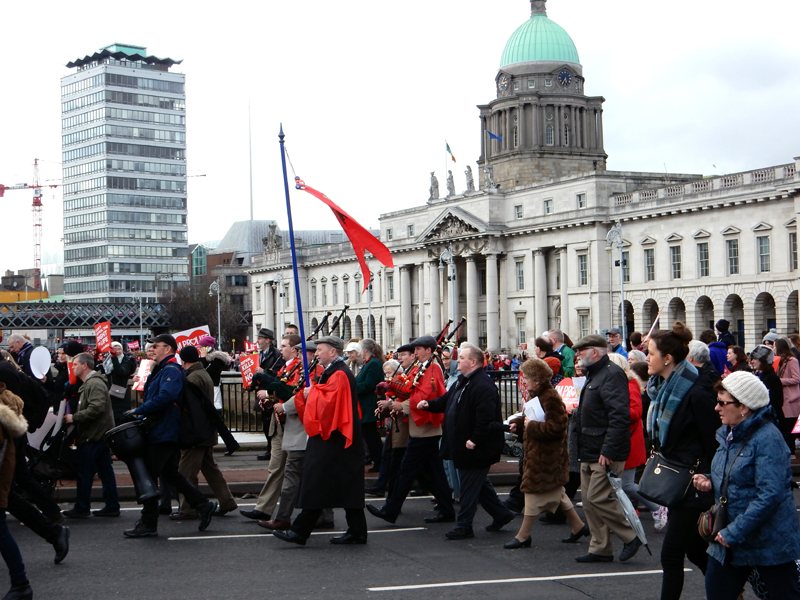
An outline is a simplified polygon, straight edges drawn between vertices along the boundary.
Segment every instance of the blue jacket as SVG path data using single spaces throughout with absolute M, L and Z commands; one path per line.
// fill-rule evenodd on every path
M 708 345 L 709 349 L 710 359 L 712 365 L 719 374 L 723 375 L 726 365 L 730 368 L 730 364 L 727 361 L 727 348 L 724 343 L 717 341 L 719 342 L 714 342 Z
M 728 549 L 716 542 L 709 543 L 708 554 L 725 565 L 726 553 L 732 566 L 769 566 L 787 563 L 800 558 L 800 527 L 790 485 L 792 478 L 789 453 L 786 443 L 774 422 L 774 412 L 769 405 L 757 411 L 733 429 L 733 440 L 727 445 L 725 441 L 731 427 L 723 426 L 716 432 L 720 444 L 712 463 L 711 475 L 716 501 L 719 501 L 720 491 L 729 461 L 736 455 L 744 439 L 756 426 L 765 421 L 747 442 L 745 448 L 733 464 L 727 489 L 728 525 L 720 533 L 729 545 Z
M 156 422 L 152 427 L 148 428 L 148 439 L 151 444 L 169 442 L 178 443 L 180 430 L 181 410 L 183 402 L 184 373 L 174 357 L 170 356 L 157 365 L 152 374 L 148 377 L 144 390 L 144 402 L 133 413 Z

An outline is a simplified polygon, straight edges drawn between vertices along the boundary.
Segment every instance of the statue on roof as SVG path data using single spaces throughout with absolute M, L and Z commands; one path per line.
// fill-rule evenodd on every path
M 431 172 L 431 176 L 430 195 L 429 201 L 439 199 L 439 187 L 438 180 L 435 175 L 435 172 Z
M 485 166 L 485 188 L 491 191 L 496 190 L 498 186 L 495 181 L 493 174 L 493 169 L 492 165 L 487 162 Z
M 467 192 L 475 192 L 475 187 L 474 180 L 472 170 L 470 165 L 467 165 L 465 172 L 467 185 Z
M 446 184 L 449 197 L 455 195 L 455 187 L 453 175 L 451 170 L 448 170 L 448 175 L 446 180 Z

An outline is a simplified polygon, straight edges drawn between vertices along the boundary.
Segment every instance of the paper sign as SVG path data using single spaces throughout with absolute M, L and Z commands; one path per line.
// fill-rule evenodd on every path
M 792 431 L 793 434 L 796 434 L 800 433 L 800 418 L 798 418 L 798 420 L 795 425 Z
M 131 341 L 127 343 L 129 351 L 130 350 L 138 350 L 140 346 L 139 342 L 137 341 Z
M 132 389 L 136 391 L 143 391 L 146 381 L 149 376 L 154 360 L 144 359 L 140 363 L 136 374 L 139 378 L 139 380 L 133 384 Z
M 524 408 L 524 414 L 529 420 L 533 420 L 539 422 L 545 422 L 545 414 L 538 397 L 538 396 L 525 403 Z
M 109 321 L 95 324 L 94 328 L 97 348 L 101 352 L 107 352 L 111 350 L 111 325 Z
M 567 413 L 571 414 L 578 405 L 578 394 L 571 378 L 565 378 L 557 384 L 555 388 L 561 397 L 566 407 Z
M 240 369 L 244 387 L 250 387 L 256 368 L 258 368 L 258 355 L 249 355 L 240 357 Z
M 74 374 L 72 361 L 71 360 L 67 362 L 67 368 L 68 372 L 69 382 L 71 385 L 75 385 L 77 383 L 77 379 L 75 375 Z
M 524 378 L 522 372 L 520 372 L 518 378 L 518 387 L 520 391 L 522 397 L 525 402 L 527 402 L 529 398 L 527 389 Z
M 207 325 L 183 331 L 173 334 L 177 343 L 178 352 L 184 347 L 188 345 L 199 346 L 199 339 L 206 335 L 210 335 L 210 328 Z
M 258 351 L 258 347 L 256 343 L 252 343 L 248 341 L 245 341 L 244 344 L 245 348 L 245 352 L 248 353 L 256 352 Z

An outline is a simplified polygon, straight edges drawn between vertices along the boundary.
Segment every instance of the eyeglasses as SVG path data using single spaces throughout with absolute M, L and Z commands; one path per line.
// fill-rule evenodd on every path
M 716 402 L 717 406 L 722 406 L 720 407 L 730 404 L 734 404 L 738 401 L 727 401 L 717 400 Z

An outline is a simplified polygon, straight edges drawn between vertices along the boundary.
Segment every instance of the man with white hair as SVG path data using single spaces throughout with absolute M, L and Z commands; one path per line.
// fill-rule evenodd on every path
M 599 335 L 586 335 L 572 347 L 587 378 L 581 396 L 581 402 L 571 423 L 572 433 L 577 436 L 578 458 L 580 464 L 582 501 L 591 536 L 588 554 L 576 558 L 576 562 L 613 562 L 613 548 L 609 533 L 614 532 L 625 544 L 619 558 L 623 562 L 633 557 L 641 546 L 641 542 L 625 517 L 606 474 L 608 469 L 621 475 L 630 452 L 630 402 L 627 377 L 622 369 L 607 358 L 609 350 L 606 339 Z
M 25 336 L 19 333 L 12 333 L 8 338 L 8 346 L 21 370 L 29 376 L 33 377 L 30 365 L 30 356 L 33 350 L 33 346 Z
M 547 332 L 547 336 L 553 345 L 553 351 L 560 354 L 564 357 L 561 361 L 565 377 L 570 377 L 574 376 L 574 358 L 575 354 L 574 350 L 566 345 L 563 331 L 556 329 L 552 329 Z

